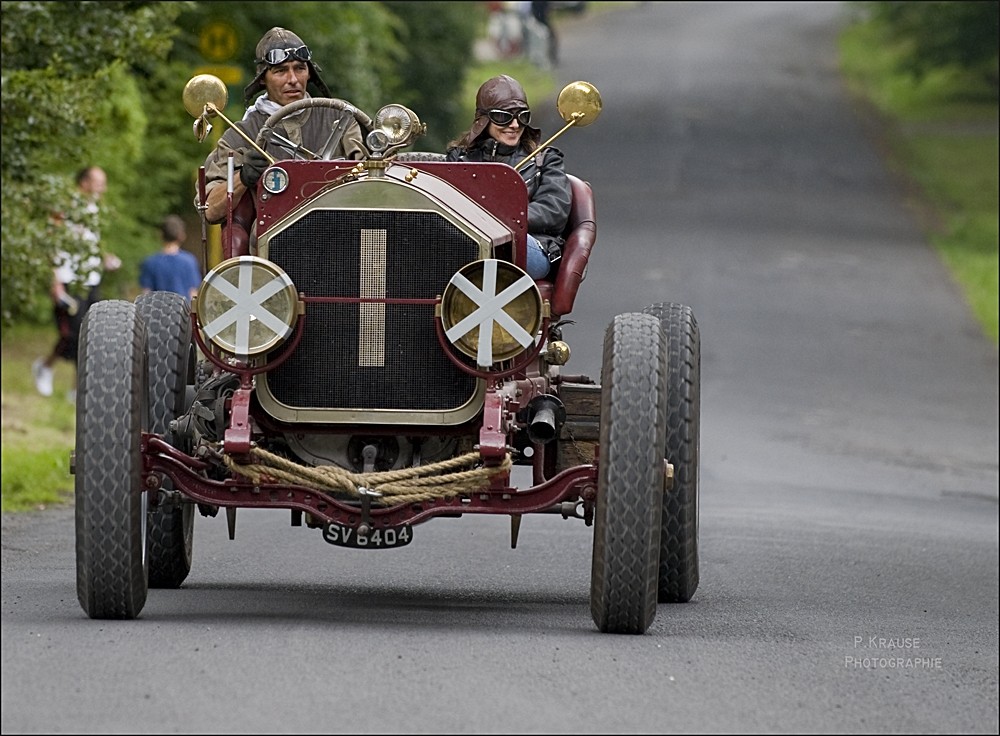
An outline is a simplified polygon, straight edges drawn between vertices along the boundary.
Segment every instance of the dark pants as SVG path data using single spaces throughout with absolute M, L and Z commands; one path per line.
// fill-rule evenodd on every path
M 98 287 L 92 287 L 84 297 L 75 297 L 78 301 L 78 308 L 72 315 L 69 308 L 62 304 L 56 304 L 53 311 L 59 337 L 52 353 L 75 364 L 78 357 L 79 336 L 82 322 L 90 306 L 99 299 Z

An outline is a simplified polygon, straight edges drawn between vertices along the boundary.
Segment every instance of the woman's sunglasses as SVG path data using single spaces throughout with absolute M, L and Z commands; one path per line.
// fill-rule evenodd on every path
M 521 110 L 516 113 L 504 110 L 494 109 L 487 112 L 488 119 L 493 123 L 499 126 L 504 127 L 510 125 L 515 118 L 521 126 L 525 126 L 529 124 L 531 119 L 531 113 L 530 109 Z
M 301 61 L 309 61 L 311 58 L 311 53 L 308 47 L 304 45 L 297 48 L 276 49 L 272 49 L 266 52 L 262 60 L 269 65 L 276 65 L 281 64 L 291 58 Z

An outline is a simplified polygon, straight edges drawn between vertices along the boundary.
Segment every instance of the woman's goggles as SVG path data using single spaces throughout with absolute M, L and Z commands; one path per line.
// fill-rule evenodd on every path
M 496 125 L 504 127 L 510 125 L 515 118 L 521 126 L 525 126 L 529 124 L 531 119 L 531 113 L 530 109 L 526 109 L 516 112 L 517 113 L 504 110 L 493 109 L 487 111 L 487 116 L 490 121 Z
M 296 48 L 276 49 L 271 49 L 264 54 L 262 61 L 272 66 L 284 63 L 289 59 L 293 59 L 301 61 L 309 61 L 311 58 L 311 52 L 307 46 L 304 45 Z

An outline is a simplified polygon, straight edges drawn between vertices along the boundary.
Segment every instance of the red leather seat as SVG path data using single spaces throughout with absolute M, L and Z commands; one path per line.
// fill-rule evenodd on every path
M 564 316 L 572 311 L 579 285 L 583 281 L 591 251 L 596 240 L 596 210 L 592 188 L 588 183 L 572 175 L 568 175 L 572 196 L 570 215 L 564 233 L 565 242 L 563 248 L 563 253 L 554 282 L 541 281 L 537 282 L 543 298 L 549 298 L 553 315 Z

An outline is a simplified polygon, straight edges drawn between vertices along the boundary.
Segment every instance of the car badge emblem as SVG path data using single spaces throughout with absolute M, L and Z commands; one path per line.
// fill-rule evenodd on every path
M 263 184 L 266 191 L 273 194 L 278 194 L 284 191 L 288 187 L 289 179 L 287 172 L 281 167 L 271 167 L 264 173 L 263 180 Z

